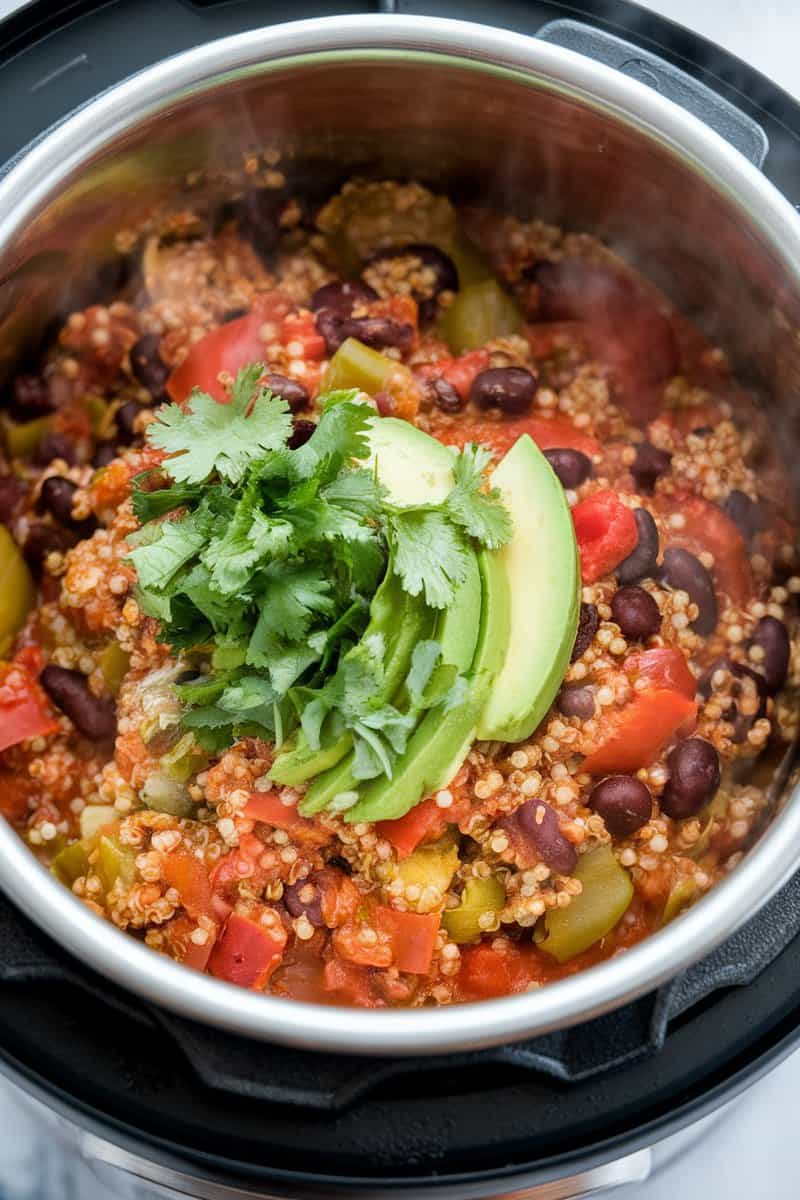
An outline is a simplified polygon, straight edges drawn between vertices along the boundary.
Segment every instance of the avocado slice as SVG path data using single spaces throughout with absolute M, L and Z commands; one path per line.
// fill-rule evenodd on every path
M 370 822 L 401 817 L 426 796 L 449 783 L 462 764 L 475 738 L 478 722 L 487 701 L 495 675 L 504 661 L 508 647 L 510 604 L 508 578 L 497 554 L 482 551 L 476 556 L 475 569 L 459 590 L 472 589 L 479 578 L 482 603 L 477 643 L 469 672 L 470 682 L 464 702 L 445 712 L 435 708 L 425 715 L 410 738 L 405 753 L 397 764 L 392 779 L 380 778 L 363 788 L 360 800 L 344 814 L 348 822 Z M 464 624 L 457 630 L 453 620 L 453 652 L 442 656 L 463 671 L 468 641 Z M 455 604 L 444 613 L 443 624 L 455 610 Z M 463 648 L 465 658 L 457 662 L 458 651 Z
M 477 739 L 515 742 L 527 738 L 536 729 L 553 702 L 567 668 L 576 633 L 580 601 L 580 572 L 573 524 L 563 488 L 542 453 L 528 435 L 521 436 L 491 475 L 491 484 L 499 489 L 513 520 L 514 532 L 510 541 L 496 553 L 499 564 L 508 577 L 511 598 L 509 646 L 478 724 Z
M 387 701 L 394 695 L 408 672 L 414 647 L 418 641 L 432 636 L 437 615 L 424 602 L 421 596 L 413 597 L 404 591 L 389 562 L 386 574 L 371 603 L 369 622 L 363 637 L 381 633 L 386 642 L 384 686 L 380 698 Z M 316 751 L 310 746 L 304 733 L 300 729 L 291 748 L 278 755 L 268 774 L 268 778 L 281 785 L 296 786 L 335 767 L 352 749 L 352 736 L 349 731 L 323 741 Z
M 482 585 L 476 556 L 472 555 L 467 575 L 457 591 L 453 604 L 441 614 L 435 632 L 425 636 L 435 636 L 440 643 L 443 662 L 455 666 L 460 673 L 467 672 L 472 663 L 478 638 L 482 604 Z M 327 807 L 337 795 L 358 790 L 364 798 L 382 782 L 391 783 L 383 778 L 374 782 L 365 783 L 356 779 L 352 773 L 353 755 L 351 752 L 339 765 L 314 780 L 298 807 L 302 815 L 309 816 Z M 401 710 L 414 712 L 413 708 L 400 703 Z M 409 750 L 416 734 L 416 730 L 409 743 Z M 440 710 L 434 710 L 434 714 L 442 715 Z

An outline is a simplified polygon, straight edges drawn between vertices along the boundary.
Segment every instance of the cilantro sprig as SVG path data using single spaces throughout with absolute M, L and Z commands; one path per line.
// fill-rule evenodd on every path
M 254 364 L 238 372 L 228 406 L 195 389 L 185 406 L 164 405 L 148 428 L 148 443 L 166 454 L 160 467 L 134 478 L 131 504 L 141 527 L 130 537 L 129 559 L 137 571 L 137 599 L 144 612 L 158 620 L 160 640 L 189 655 L 200 671 L 196 680 L 176 686 L 184 710 L 182 724 L 205 747 L 216 752 L 248 733 L 279 743 L 298 723 L 313 749 L 324 731 L 348 730 L 354 741 L 356 778 L 390 775 L 420 712 L 427 707 L 454 703 L 465 687 L 433 641 L 418 644 L 403 689 L 403 709 L 381 697 L 385 668 L 383 638 L 363 637 L 371 601 L 389 562 L 404 591 L 440 611 L 448 607 L 466 572 L 471 546 L 499 547 L 511 534 L 511 521 L 497 493 L 486 488 L 483 476 L 490 457 L 486 449 L 468 444 L 453 460 L 453 488 L 442 503 L 404 507 L 392 503 L 373 470 L 364 465 L 370 453 L 369 432 L 376 413 L 350 390 L 323 395 L 319 422 L 305 445 L 291 450 L 292 419 L 286 402 L 259 384 L 264 368 Z

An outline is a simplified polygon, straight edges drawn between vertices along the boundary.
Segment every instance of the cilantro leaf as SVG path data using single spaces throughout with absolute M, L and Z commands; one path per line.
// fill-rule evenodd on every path
M 454 590 L 466 576 L 469 553 L 463 533 L 448 520 L 446 514 L 437 509 L 427 510 L 396 510 L 389 521 L 394 552 L 394 569 L 407 592 L 413 596 L 423 593 L 426 603 L 436 609 L 446 608 L 452 601 Z
M 343 465 L 354 459 L 365 459 L 369 453 L 368 433 L 375 416 L 374 411 L 369 405 L 357 402 L 348 397 L 326 405 L 315 430 L 308 442 L 295 452 L 296 469 L 300 478 L 309 478 L 326 460 L 329 465 L 330 478 L 334 477 Z M 358 394 L 352 391 L 351 398 Z
M 451 520 L 463 528 L 465 532 L 489 549 L 496 549 L 509 540 L 513 531 L 511 519 L 503 504 L 498 488 L 487 491 L 481 490 L 484 482 L 483 474 L 492 456 L 485 447 L 471 443 L 465 445 L 455 460 L 453 470 L 455 486 L 446 499 L 445 508 Z
M 159 537 L 149 544 L 137 547 L 130 551 L 128 557 L 136 568 L 139 587 L 144 590 L 157 590 L 166 588 L 178 571 L 204 547 L 208 533 L 207 513 L 197 511 L 175 521 L 166 520 L 161 524 Z
M 156 420 L 148 429 L 148 442 L 170 455 L 166 467 L 176 482 L 202 483 L 216 470 L 220 477 L 235 483 L 241 480 L 249 464 L 267 451 L 279 450 L 285 447 L 291 432 L 291 415 L 286 401 L 264 389 L 256 390 L 263 368 L 260 363 L 238 371 L 230 404 L 220 404 L 207 394 L 195 389 L 189 398 L 187 410 L 175 404 L 162 407 L 156 413 Z
M 148 490 L 143 486 L 146 481 L 163 474 L 157 469 L 143 472 L 134 477 L 132 484 L 131 499 L 134 515 L 142 525 L 173 510 L 200 500 L 203 494 L 203 488 L 197 484 L 182 483 L 154 490 Z

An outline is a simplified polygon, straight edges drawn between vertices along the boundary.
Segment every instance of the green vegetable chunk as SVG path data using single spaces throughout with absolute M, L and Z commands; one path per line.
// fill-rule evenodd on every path
M 35 602 L 35 587 L 28 568 L 16 543 L 5 526 L 0 526 L 0 656 L 6 652 Z
M 87 874 L 90 869 L 87 847 L 82 841 L 76 841 L 64 847 L 53 859 L 50 866 L 51 871 L 63 883 L 70 887 L 78 878 Z
M 598 942 L 612 930 L 627 910 L 633 895 L 633 888 L 629 874 L 618 862 L 610 846 L 601 846 L 580 856 L 573 874 L 581 883 L 583 890 L 567 907 L 550 909 L 544 918 L 545 936 L 539 944 L 540 948 L 561 962 L 569 961 Z
M 457 354 L 482 347 L 487 342 L 499 337 L 518 333 L 522 327 L 522 317 L 512 298 L 504 292 L 494 279 L 462 287 L 445 314 L 442 323 L 443 332 L 453 352 Z
M 52 417 L 45 416 L 21 423 L 4 417 L 2 423 L 6 444 L 10 457 L 20 459 L 27 459 L 31 457 L 41 441 L 52 425 Z
M 446 910 L 443 915 L 442 922 L 451 940 L 459 944 L 474 942 L 491 926 L 481 926 L 481 918 L 487 914 L 495 915 L 500 912 L 505 904 L 505 889 L 501 881 L 495 875 L 487 878 L 471 878 L 465 885 L 460 905 L 454 909 Z
M 352 337 L 345 340 L 332 357 L 320 385 L 323 391 L 330 391 L 355 388 L 372 396 L 383 389 L 390 374 L 398 369 L 399 364 Z
M 459 865 L 457 839 L 450 834 L 446 834 L 436 842 L 420 846 L 398 864 L 395 875 L 407 886 L 415 885 L 423 891 L 427 888 L 432 888 L 442 895 L 446 892 Z

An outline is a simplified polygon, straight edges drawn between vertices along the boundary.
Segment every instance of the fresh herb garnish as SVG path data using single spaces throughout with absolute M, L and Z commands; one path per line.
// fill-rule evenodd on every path
M 361 780 L 390 773 L 422 709 L 455 703 L 464 686 L 434 640 L 419 642 L 404 684 L 402 708 L 381 698 L 386 648 L 381 637 L 363 637 L 371 600 L 390 562 L 402 589 L 438 611 L 447 608 L 466 573 L 470 544 L 494 549 L 510 538 L 511 521 L 496 492 L 486 491 L 483 476 L 490 455 L 472 444 L 453 457 L 453 488 L 441 503 L 408 507 L 394 506 L 366 461 L 374 410 L 351 392 L 335 392 L 321 398 L 321 414 L 315 432 L 302 448 L 290 450 L 291 418 L 286 402 L 258 384 L 264 369 L 257 364 L 239 371 L 228 406 L 195 389 L 186 406 L 164 405 L 147 431 L 148 442 L 167 454 L 159 470 L 144 472 L 133 481 L 132 505 L 142 527 L 129 538 L 140 607 L 160 622 L 159 638 L 174 648 L 191 652 L 206 674 L 176 688 L 184 709 L 182 723 L 206 748 L 217 752 L 246 733 L 279 742 L 299 723 L 311 748 L 318 748 L 323 732 L 348 731 L 354 740 L 354 775 Z

